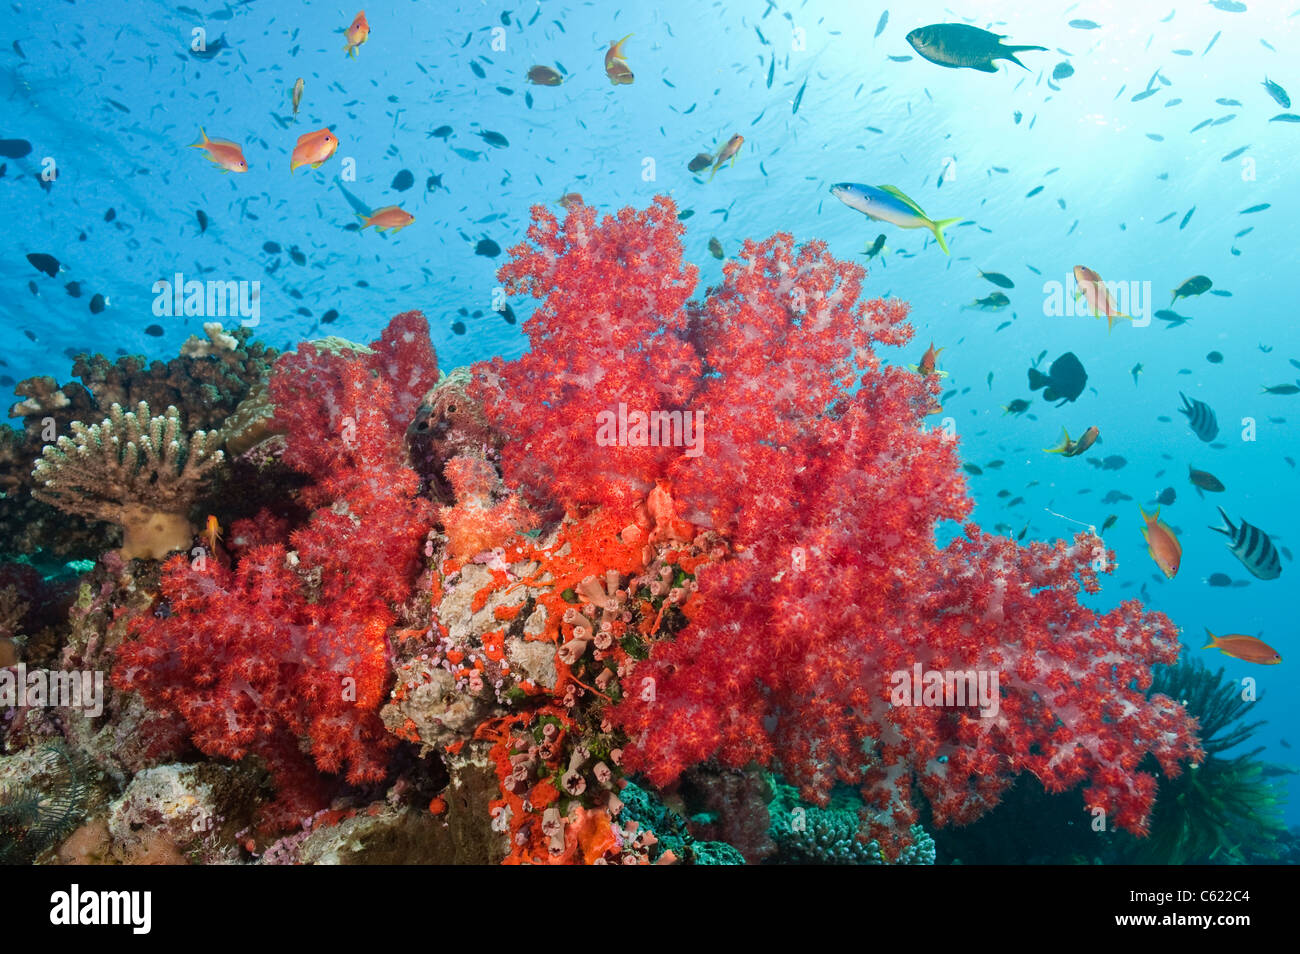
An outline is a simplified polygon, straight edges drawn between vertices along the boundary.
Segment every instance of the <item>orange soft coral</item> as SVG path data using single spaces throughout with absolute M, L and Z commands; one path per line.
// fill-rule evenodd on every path
M 500 489 L 500 482 L 492 465 L 481 457 L 474 455 L 461 455 L 447 462 L 444 473 L 454 489 L 456 506 L 440 508 L 439 516 L 448 538 L 447 553 L 452 559 L 467 560 L 478 554 L 502 546 L 513 537 L 536 526 L 537 519 L 514 494 L 504 495 L 497 503 L 493 502 L 494 493 Z

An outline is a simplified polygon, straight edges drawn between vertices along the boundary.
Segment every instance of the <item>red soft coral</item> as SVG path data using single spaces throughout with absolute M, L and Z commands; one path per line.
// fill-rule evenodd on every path
M 200 570 L 179 556 L 164 567 L 160 609 L 132 620 L 133 639 L 123 645 L 113 677 L 118 688 L 137 690 L 151 706 L 183 718 L 196 745 L 206 753 L 238 759 L 251 752 L 260 756 L 271 771 L 280 796 L 267 821 L 281 826 L 318 808 L 324 787 L 302 754 L 304 746 L 320 772 L 343 773 L 353 784 L 381 780 L 393 741 L 377 716 L 390 678 L 386 630 L 394 623 L 393 607 L 409 599 L 422 562 L 419 550 L 432 518 L 431 506 L 417 495 L 419 477 L 406 465 L 402 437 L 415 393 L 437 376 L 425 322 L 417 312 L 398 316 L 375 346 L 375 354 L 324 352 L 309 344 L 278 361 L 269 384 L 279 428 L 285 432 L 284 462 L 314 479 L 301 493 L 303 503 L 315 509 L 306 523 L 288 533 L 291 551 L 282 542 L 288 526 L 267 513 L 238 527 L 240 561 L 233 571 L 211 560 Z
M 183 555 L 175 557 L 164 568 L 162 588 L 170 603 L 165 615 L 141 616 L 132 625 L 137 638 L 122 645 L 113 675 L 116 686 L 138 691 L 150 706 L 179 715 L 189 727 L 193 743 L 205 753 L 239 760 L 252 751 L 268 764 L 283 800 L 292 801 L 301 795 L 301 785 L 287 782 L 300 770 L 295 759 L 286 765 L 281 756 L 298 749 L 297 738 L 307 739 L 311 755 L 322 772 L 345 772 L 352 783 L 375 781 L 384 776 L 384 756 L 391 743 L 377 714 L 388 677 L 385 632 L 393 617 L 380 601 L 363 598 L 326 606 L 307 601 L 302 580 L 282 546 L 272 545 L 251 549 L 232 573 L 211 560 L 203 572 L 195 571 Z
M 687 318 L 684 306 L 696 283 L 696 268 L 682 264 L 680 238 L 682 231 L 671 202 L 661 197 L 645 212 L 626 208 L 597 225 L 594 209 L 575 205 L 562 226 L 544 209 L 537 207 L 527 241 L 511 250 L 513 259 L 499 272 L 509 291 L 530 293 L 546 299 L 524 326 L 535 348 L 512 363 L 496 359 L 482 370 L 474 393 L 510 436 L 511 446 L 501 459 L 507 483 L 523 488 L 531 500 L 558 500 L 570 508 L 602 502 L 627 509 L 646 494 L 680 448 L 597 445 L 597 414 L 617 410 L 620 400 L 632 409 L 673 411 L 684 408 L 700 372 L 697 354 L 686 340 Z
M 659 641 L 628 683 L 654 690 L 626 694 L 607 716 L 631 735 L 624 764 L 663 785 L 710 758 L 738 768 L 754 761 L 779 768 L 810 799 L 823 802 L 836 781 L 857 784 L 875 810 L 870 831 L 891 853 L 901 845 L 915 816 L 913 794 L 924 792 L 939 823 L 968 821 L 991 807 L 1018 772 L 1031 770 L 1055 790 L 1089 780 L 1088 797 L 1124 827 L 1141 831 L 1154 794 L 1153 780 L 1135 768 L 1151 751 L 1170 773 L 1198 753 L 1191 719 L 1171 701 L 1143 696 L 1151 664 L 1174 660 L 1179 644 L 1170 621 L 1130 603 L 1101 616 L 1078 604 L 1079 588 L 1096 589 L 1091 536 L 1067 545 L 1026 547 L 967 528 L 968 537 L 936 550 L 936 525 L 969 513 L 953 441 L 921 427 L 938 382 L 879 362 L 871 348 L 910 340 L 903 302 L 860 299 L 863 269 L 834 260 L 819 241 L 797 247 L 788 234 L 745 245 L 703 305 L 684 307 L 695 273 L 683 264 L 673 205 L 662 197 L 644 214 L 625 210 L 597 226 L 593 210 L 575 207 L 562 225 L 542 209 L 502 275 L 512 289 L 545 298 L 525 327 L 534 347 L 522 360 L 483 368 L 488 409 L 512 438 L 501 451 L 505 475 L 538 498 L 550 493 L 570 511 L 596 503 L 627 515 L 626 539 L 673 539 L 684 520 L 725 533 L 739 555 L 701 570 L 689 625 L 673 640 Z M 704 454 L 693 456 L 680 447 L 603 447 L 592 439 L 596 413 L 619 404 L 704 412 Z M 892 706 L 891 676 L 924 670 L 973 670 L 1001 676 L 1001 709 L 986 718 L 970 708 Z

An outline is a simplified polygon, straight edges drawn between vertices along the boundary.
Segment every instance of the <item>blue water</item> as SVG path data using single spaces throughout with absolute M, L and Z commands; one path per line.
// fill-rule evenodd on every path
M 1204 629 L 1260 635 L 1287 659 L 1267 669 L 1206 652 L 1207 661 L 1258 683 L 1265 759 L 1292 765 L 1300 729 L 1290 703 L 1295 662 L 1291 557 L 1279 581 L 1255 581 L 1223 545 L 1214 504 L 1267 530 L 1281 547 L 1300 547 L 1295 515 L 1298 397 L 1260 392 L 1300 378 L 1300 339 L 1294 317 L 1297 124 L 1269 119 L 1286 112 L 1261 86 L 1266 75 L 1300 96 L 1300 6 L 1249 0 L 1241 13 L 1203 2 L 762 3 L 444 3 L 368 2 L 371 36 L 354 60 L 344 57 L 341 31 L 357 11 L 337 4 L 264 0 L 229 5 L 46 0 L 0 11 L 0 138 L 31 141 L 30 155 L 2 160 L 7 227 L 0 236 L 0 300 L 6 385 L 37 373 L 67 379 L 70 355 L 83 350 L 171 357 L 205 319 L 155 316 L 153 283 L 173 276 L 261 282 L 260 337 L 279 348 L 328 333 L 369 341 L 396 311 L 423 309 L 443 368 L 524 351 L 523 334 L 493 311 L 497 259 L 474 253 L 483 237 L 506 249 L 522 237 L 530 207 L 575 191 L 606 212 L 666 192 L 688 211 L 687 251 L 707 285 L 722 274 L 706 246 L 716 236 L 726 252 L 778 230 L 828 241 L 836 256 L 854 260 L 883 231 L 888 250 L 870 264 L 869 292 L 911 301 L 917 340 L 890 360 L 915 362 L 932 339 L 955 394 L 944 401 L 965 460 L 985 470 L 969 479 L 978 523 L 1048 540 L 1118 515 L 1106 538 L 1119 560 L 1096 604 L 1137 596 L 1173 617 L 1198 653 Z M 1045 286 L 1081 264 L 1153 292 L 1148 317 L 1185 278 L 1203 273 L 1222 291 L 1177 302 L 1182 327 L 1045 315 Z M 915 26 L 960 18 L 1048 51 L 1019 54 L 1027 69 L 1001 61 L 998 73 L 946 69 L 919 58 L 903 38 Z M 959 217 L 947 258 L 926 234 L 868 221 L 827 192 L 839 180 L 899 186 L 935 218 Z M 1168 582 L 1147 555 L 1137 511 L 1172 486 L 1178 500 L 1161 511 L 1185 547 L 1180 574 Z M 1083 396 L 1058 410 L 1026 387 L 1027 367 L 1074 351 L 1089 373 Z M 371 207 L 401 203 L 417 220 L 395 236 L 363 232 L 334 178 L 355 165 L 347 189 Z M 342 144 L 322 169 L 288 173 L 289 154 L 298 135 L 327 126 Z M 192 148 L 200 130 L 241 143 L 250 171 L 228 176 Z M 1214 447 L 1199 441 L 1176 411 L 1181 391 L 1214 407 L 1222 430 Z M 746 141 L 736 164 L 704 183 L 685 164 L 740 132 Z M 634 85 L 613 87 L 602 70 L 608 42 L 626 35 Z M 1041 451 L 1096 424 L 1103 439 L 1087 457 L 1067 459 Z M 978 269 L 1011 277 L 1010 306 L 994 314 L 963 307 L 995 290 Z M 1201 499 L 1187 480 L 1188 463 L 1218 475 L 1229 491 Z M 559 88 L 529 85 L 528 67 L 560 64 L 568 76 Z M 196 26 L 229 46 L 205 62 L 189 52 Z M 55 255 L 65 270 L 52 280 L 27 263 L 28 252 Z M 302 109 L 294 120 L 288 94 L 297 76 L 306 80 Z M 1023 418 L 1002 412 L 1012 398 L 1034 399 Z M 1123 468 L 1103 471 L 1089 461 L 1120 455 Z M 87 305 L 97 291 L 112 303 L 98 316 Z M 402 169 L 414 174 L 409 191 L 390 187 Z M 1249 585 L 1211 588 L 1212 572 Z M 503 149 L 477 135 L 490 129 L 509 140 Z M 1052 83 L 1053 68 L 1065 61 L 1074 75 Z M 1103 505 L 1111 489 L 1135 499 Z M 532 303 L 511 302 L 522 323 Z M 58 175 L 42 186 L 48 156 Z

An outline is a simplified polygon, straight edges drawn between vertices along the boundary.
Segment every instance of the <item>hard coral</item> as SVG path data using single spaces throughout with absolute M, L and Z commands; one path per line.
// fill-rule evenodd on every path
M 180 409 L 188 427 L 207 430 L 217 429 L 254 385 L 265 377 L 279 352 L 252 339 L 253 329 L 245 327 L 223 330 L 219 323 L 204 323 L 206 343 L 192 336 L 184 345 L 181 355 L 166 362 L 148 360 L 142 356 L 125 356 L 111 362 L 102 355 L 78 355 L 72 369 L 94 396 L 97 405 L 102 411 L 115 402 L 130 407 L 142 401 L 156 407 L 174 405 Z
M 48 445 L 33 471 L 33 497 L 65 511 L 119 524 L 124 530 L 122 558 L 161 558 L 173 550 L 188 548 L 195 530 L 186 513 L 212 468 L 222 461 L 215 433 L 197 431 L 184 440 L 178 409 L 170 406 L 163 416 L 151 417 L 149 406 L 141 401 L 134 411 L 126 412 L 115 403 L 107 419 L 91 427 L 74 421 L 72 437 L 62 436 L 55 445 Z
M 186 428 L 214 431 L 266 374 L 277 352 L 251 339 L 252 329 L 239 328 L 225 333 L 214 322 L 210 332 L 222 346 L 190 351 L 168 362 L 150 361 L 140 356 L 125 356 L 112 361 L 100 355 L 78 355 L 72 369 L 85 383 L 70 382 L 61 386 L 51 377 L 34 377 L 17 383 L 15 392 L 26 399 L 11 406 L 10 417 L 23 417 L 22 432 L 0 427 L 0 538 L 8 552 L 38 558 L 54 567 L 68 560 L 95 558 L 115 543 L 110 524 L 65 518 L 57 509 L 32 498 L 31 469 L 44 447 L 69 430 L 74 421 L 100 421 L 114 403 L 130 409 L 142 401 L 154 408 L 177 407 Z

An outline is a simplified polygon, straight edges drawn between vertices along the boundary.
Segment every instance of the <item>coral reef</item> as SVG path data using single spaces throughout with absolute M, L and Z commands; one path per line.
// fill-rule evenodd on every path
M 1263 747 L 1249 745 L 1261 723 L 1244 721 L 1253 703 L 1243 700 L 1240 686 L 1225 678 L 1224 670 L 1211 671 L 1197 659 L 1184 656 L 1177 664 L 1156 666 L 1148 693 L 1177 698 L 1197 724 L 1203 756 L 1175 777 L 1161 777 L 1147 835 L 1141 838 L 1102 824 L 1078 791 L 1053 793 L 1031 778 L 1021 778 L 999 806 L 969 826 L 934 831 L 941 861 L 977 861 L 992 864 L 1156 864 L 1161 865 L 1270 863 L 1285 846 L 1285 830 L 1279 817 L 1283 793 L 1271 767 L 1258 759 Z M 1149 755 L 1142 767 L 1153 773 L 1161 771 Z
M 115 686 L 140 693 L 150 706 L 183 721 L 200 751 L 236 760 L 252 752 L 271 771 L 279 799 L 265 819 L 268 828 L 291 826 L 320 808 L 326 792 L 315 772 L 344 773 L 351 784 L 375 783 L 385 776 L 392 740 L 377 716 L 390 677 L 387 637 L 420 569 L 420 549 L 431 515 L 429 505 L 415 496 L 419 478 L 405 465 L 401 442 L 406 420 L 437 371 L 423 316 L 409 312 L 395 319 L 371 353 L 329 353 L 308 345 L 278 361 L 269 385 L 279 427 L 287 434 L 283 463 L 313 478 L 299 493 L 311 517 L 284 540 L 247 546 L 232 570 L 219 559 L 172 558 L 163 568 L 159 610 L 134 618 L 131 639 L 120 648 L 113 678 Z M 298 743 L 307 739 L 308 759 Z
M 19 381 L 13 391 L 24 399 L 9 408 L 9 417 L 22 417 L 22 430 L 0 428 L 0 534 L 10 552 L 47 560 L 54 570 L 66 560 L 96 558 L 117 541 L 111 525 L 65 516 L 56 508 L 32 498 L 31 470 L 44 448 L 70 432 L 74 421 L 91 422 L 102 420 L 114 403 L 130 409 L 142 402 L 153 408 L 181 408 L 183 429 L 216 431 L 258 382 L 264 380 L 278 352 L 251 339 L 252 329 L 242 328 L 227 331 L 210 321 L 204 339 L 190 338 L 181 355 L 169 361 L 152 361 L 134 354 L 111 361 L 102 355 L 77 355 L 72 370 L 82 381 L 60 384 L 48 376 Z
M 652 791 L 629 781 L 620 792 L 624 818 L 656 833 L 657 843 L 650 848 L 650 857 L 653 863 L 666 853 L 681 859 L 683 863 L 695 865 L 743 865 L 747 861 L 736 848 L 724 842 L 709 842 L 697 840 L 690 831 L 686 821 L 679 813 L 672 810 Z
M 253 330 L 247 327 L 224 330 L 218 322 L 204 323 L 205 338 L 192 337 L 183 345 L 181 355 L 168 362 L 150 361 L 140 356 L 125 356 L 111 362 L 102 355 L 78 355 L 71 370 L 94 397 L 101 412 L 116 403 L 128 408 L 143 402 L 153 407 L 175 406 L 184 409 L 186 427 L 195 430 L 217 430 L 258 381 L 265 379 L 279 352 L 252 338 Z
M 562 222 L 542 208 L 499 275 L 509 291 L 541 300 L 524 327 L 531 350 L 440 376 L 424 317 L 400 313 L 369 346 L 329 338 L 280 356 L 212 324 L 169 364 L 79 359 L 84 386 L 32 378 L 20 391 L 27 437 L 0 442 L 0 462 L 38 445 L 39 414 L 68 429 L 4 498 L 123 524 L 125 543 L 79 578 L 75 601 L 46 603 L 34 578 L 0 576 L 0 652 L 52 668 L 112 669 L 103 714 L 45 708 L 4 714 L 6 752 L 63 743 L 94 767 L 98 802 L 58 825 L 61 860 L 139 863 L 933 863 L 936 833 L 986 817 L 1033 786 L 1105 812 L 1112 825 L 1137 835 L 1167 830 L 1156 799 L 1210 763 L 1177 687 L 1153 680 L 1152 669 L 1178 658 L 1174 624 L 1131 600 L 1105 613 L 1081 605 L 1111 558 L 1095 535 L 1025 546 L 970 525 L 941 547 L 970 512 L 954 440 L 922 427 L 940 382 L 884 363 L 876 352 L 911 340 L 904 302 L 863 297 L 864 270 L 784 234 L 745 243 L 698 301 L 673 202 L 604 217 L 575 201 Z M 933 673 L 995 678 L 993 697 L 925 698 Z M 86 424 L 104 400 L 166 402 L 166 415 L 115 406 L 103 424 Z M 1252 805 L 1242 774 L 1219 805 L 1231 816 Z M 197 502 L 213 508 L 201 548 L 192 549 Z M 168 517 L 152 540 L 134 514 Z M 14 818 L 31 799 L 10 795 Z
M 1122 842 L 1121 861 L 1137 864 L 1234 864 L 1257 863 L 1272 856 L 1274 844 L 1285 830 L 1282 821 L 1282 793 L 1276 781 L 1269 778 L 1266 765 L 1259 760 L 1263 746 L 1243 750 L 1262 723 L 1244 721 L 1253 703 L 1244 700 L 1240 686 L 1225 678 L 1224 669 L 1211 672 L 1201 661 L 1188 657 L 1174 665 L 1157 668 L 1151 690 L 1179 699 L 1197 721 L 1204 755 L 1188 772 L 1164 781 L 1152 815 L 1149 838 Z
M 11 406 L 9 417 L 22 417 L 22 431 L 0 426 L 0 536 L 9 552 L 49 561 L 53 570 L 65 560 L 95 558 L 115 543 L 115 533 L 109 524 L 64 516 L 58 509 L 32 498 L 32 468 L 46 446 L 70 432 L 72 423 L 101 421 L 114 403 L 130 409 L 143 402 L 154 408 L 177 407 L 181 412 L 184 430 L 217 430 L 259 381 L 264 380 L 278 352 L 252 339 L 249 327 L 224 331 L 217 323 L 205 325 L 207 347 L 199 347 L 200 339 L 192 338 L 182 355 L 167 362 L 149 360 L 141 356 L 125 356 L 112 361 L 101 355 L 77 355 L 72 370 L 82 381 L 60 385 L 51 377 L 34 377 L 18 383 L 14 392 L 25 399 Z
M 853 792 L 834 791 L 826 808 L 799 803 L 795 787 L 780 784 L 772 808 L 771 836 L 776 846 L 776 863 L 832 865 L 875 865 L 885 863 L 878 842 L 862 839 L 862 804 Z M 897 864 L 935 864 L 936 851 L 934 841 L 920 825 L 913 825 L 910 834 L 910 845 L 895 859 Z
M 28 766 L 21 783 L 0 780 L 0 864 L 28 864 L 75 830 L 85 816 L 90 794 L 85 778 L 87 769 L 84 760 L 60 743 L 46 745 L 39 754 L 40 764 Z
M 60 437 L 55 445 L 47 445 L 33 472 L 32 497 L 70 513 L 115 523 L 123 528 L 122 558 L 162 558 L 174 550 L 188 549 L 195 532 L 187 513 L 209 472 L 224 459 L 215 432 L 197 431 L 184 439 L 179 410 L 170 406 L 162 416 L 152 416 L 148 405 L 142 402 L 131 412 L 114 403 L 106 420 L 93 426 L 74 421 L 71 436 Z

